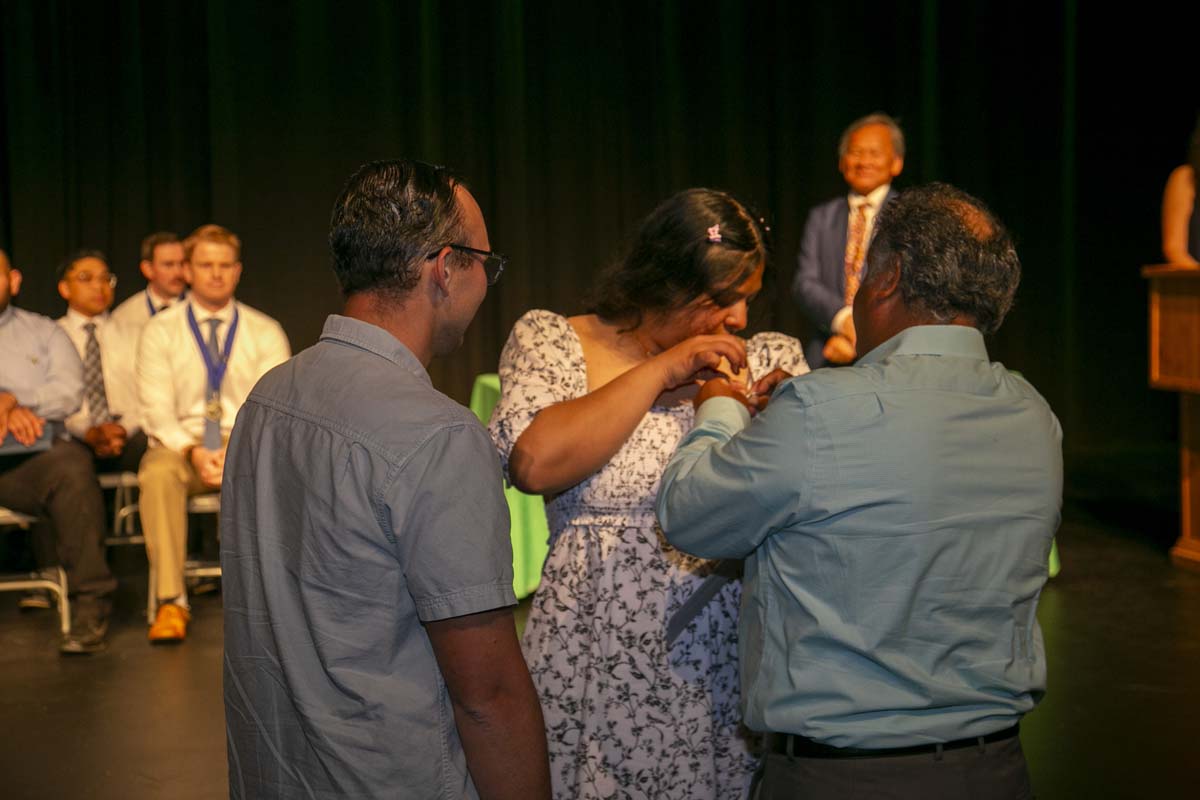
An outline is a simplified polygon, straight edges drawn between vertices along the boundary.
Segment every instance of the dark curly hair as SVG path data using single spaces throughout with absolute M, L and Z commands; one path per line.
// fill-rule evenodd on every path
M 703 188 L 695 188 L 676 193 L 657 207 L 641 224 L 628 255 L 602 272 L 597 279 L 588 310 L 609 321 L 636 328 L 646 313 L 678 310 L 702 295 L 708 295 L 720 307 L 733 303 L 735 290 L 769 257 L 769 227 L 727 192 Z
M 948 184 L 934 183 L 907 190 L 882 207 L 877 219 L 864 273 L 864 282 L 876 266 L 896 259 L 900 267 L 900 290 L 905 303 L 944 323 L 960 315 L 968 316 L 985 335 L 997 331 L 1011 307 L 1022 269 L 1010 236 L 1000 222 L 980 200 Z

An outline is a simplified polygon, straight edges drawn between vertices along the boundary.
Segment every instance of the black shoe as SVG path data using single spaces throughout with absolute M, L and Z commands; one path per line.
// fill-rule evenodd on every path
M 82 655 L 98 653 L 106 649 L 105 637 L 108 627 L 110 604 L 107 598 L 85 598 L 77 598 L 73 606 L 73 617 L 70 632 L 63 637 L 60 644 L 60 653 L 66 655 Z

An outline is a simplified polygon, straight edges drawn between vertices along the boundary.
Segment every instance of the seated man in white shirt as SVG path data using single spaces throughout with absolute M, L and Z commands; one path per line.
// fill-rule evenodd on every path
M 94 250 L 81 250 L 69 257 L 60 267 L 58 291 L 68 304 L 68 312 L 56 322 L 72 341 L 83 364 L 84 390 L 80 409 L 65 420 L 66 429 L 75 439 L 87 446 L 95 459 L 98 472 L 136 471 L 148 444 L 141 426 L 136 393 L 134 365 L 138 331 L 131 332 L 109 315 L 116 281 L 103 254 Z
M 192 495 L 220 490 L 226 443 L 240 406 L 261 376 L 290 357 L 290 347 L 282 327 L 270 317 L 233 299 L 242 272 L 239 237 L 218 225 L 204 225 L 184 241 L 185 269 L 191 289 L 186 301 L 155 315 L 142 330 L 137 359 L 137 390 L 145 429 L 151 444 L 139 468 L 140 512 L 148 556 L 156 574 L 157 616 L 148 633 L 151 643 L 183 641 L 190 617 L 184 583 L 187 536 L 187 498 Z
M 158 313 L 180 302 L 186 293 L 187 283 L 184 267 L 184 252 L 183 245 L 175 233 L 162 231 L 150 234 L 142 241 L 140 269 L 147 282 L 146 288 L 132 295 L 120 304 L 112 312 L 113 319 L 135 333 L 135 338 L 147 322 Z

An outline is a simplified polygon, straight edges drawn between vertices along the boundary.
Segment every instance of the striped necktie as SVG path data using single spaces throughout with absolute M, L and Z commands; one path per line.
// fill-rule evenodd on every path
M 96 324 L 88 321 L 83 327 L 87 335 L 83 365 L 84 395 L 93 427 L 111 420 L 108 406 L 99 345 L 95 334 Z
M 221 410 L 220 391 L 219 387 L 208 387 L 203 438 L 203 448 L 210 450 L 218 450 L 221 446 Z M 207 347 L 211 361 L 216 364 L 222 357 L 217 336 L 217 330 L 221 322 L 218 318 L 213 317 L 205 321 L 209 328 L 207 342 Z

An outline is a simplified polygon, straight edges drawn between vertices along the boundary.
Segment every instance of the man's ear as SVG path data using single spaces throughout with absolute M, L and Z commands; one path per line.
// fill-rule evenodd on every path
M 141 273 L 145 280 L 149 281 L 153 278 L 152 266 L 152 262 L 147 260 L 142 260 L 139 265 Z
M 15 296 L 19 293 L 22 280 L 22 275 L 19 270 L 10 267 L 9 275 L 10 295 Z
M 64 279 L 59 281 L 57 285 L 58 291 L 62 299 L 69 302 L 70 295 L 67 281 Z
M 887 299 L 899 291 L 901 270 L 899 256 L 893 256 L 882 264 L 872 265 L 868 280 L 873 282 L 873 293 L 880 299 Z
M 452 251 L 448 246 L 444 246 L 438 253 L 431 268 L 431 279 L 443 294 L 448 295 L 450 290 L 451 274 L 451 269 L 448 259 Z

